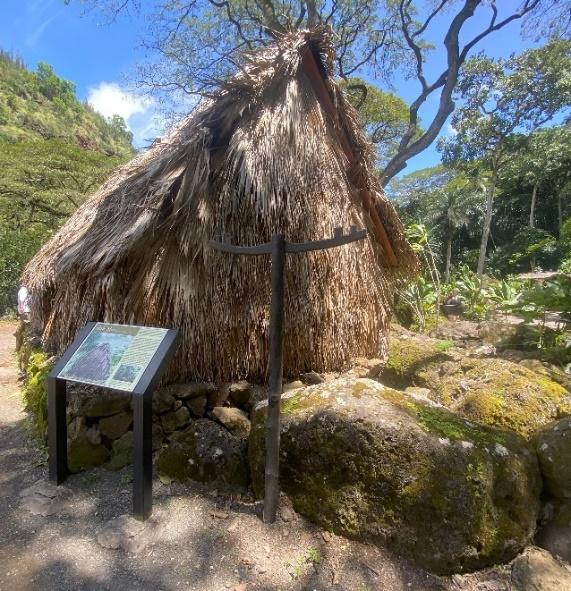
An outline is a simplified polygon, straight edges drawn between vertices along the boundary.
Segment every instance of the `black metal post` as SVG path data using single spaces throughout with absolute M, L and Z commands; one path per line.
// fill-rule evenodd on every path
M 142 394 L 133 394 L 133 469 L 133 514 L 136 519 L 144 521 L 151 515 L 152 509 L 152 389 Z
M 59 485 L 65 480 L 68 474 L 67 455 L 67 430 L 66 407 L 66 381 L 48 375 L 47 381 L 48 399 L 48 438 L 49 460 L 49 479 Z
M 280 437 L 280 407 L 282 390 L 283 368 L 283 326 L 284 304 L 284 281 L 285 239 L 283 235 L 275 235 L 272 240 L 271 263 L 271 273 L 272 289 L 270 335 L 268 409 L 267 413 L 266 432 L 265 490 L 263 516 L 264 522 L 271 523 L 275 521 L 277 508 L 279 501 L 279 459 Z
M 279 459 L 280 437 L 280 412 L 282 388 L 283 360 L 284 274 L 285 254 L 290 253 L 299 253 L 338 247 L 365 238 L 367 234 L 366 230 L 359 230 L 355 227 L 351 227 L 351 231 L 344 236 L 342 228 L 335 228 L 333 238 L 300 243 L 286 242 L 283 235 L 275 235 L 270 243 L 265 243 L 253 246 L 238 246 L 212 240 L 208 242 L 211 247 L 220 251 L 240 255 L 252 255 L 256 256 L 271 254 L 272 268 L 272 291 L 270 337 L 268 408 L 266 426 L 266 444 L 265 489 L 263 515 L 264 522 L 271 523 L 275 521 L 279 499 Z

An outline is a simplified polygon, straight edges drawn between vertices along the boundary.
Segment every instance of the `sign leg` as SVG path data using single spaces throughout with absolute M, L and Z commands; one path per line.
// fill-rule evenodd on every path
M 67 461 L 67 430 L 66 407 L 66 382 L 51 376 L 47 378 L 48 400 L 48 437 L 49 459 L 49 477 L 50 481 L 60 484 L 64 481 L 68 474 Z
M 271 308 L 269 382 L 268 401 L 268 413 L 266 425 L 266 453 L 265 476 L 265 490 L 263 514 L 264 522 L 271 523 L 275 522 L 279 498 L 279 459 L 280 437 L 280 408 L 282 389 L 283 359 L 283 332 L 285 240 L 283 235 L 275 235 L 272 240 L 272 295 Z
M 133 459 L 134 470 L 133 489 L 133 514 L 136 519 L 143 521 L 150 517 L 152 510 L 152 391 L 148 391 L 141 395 L 133 394 L 133 432 L 134 436 Z

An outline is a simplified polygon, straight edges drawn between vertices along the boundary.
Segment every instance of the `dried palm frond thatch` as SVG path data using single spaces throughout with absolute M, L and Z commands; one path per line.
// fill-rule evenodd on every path
M 310 369 L 325 371 L 342 369 L 353 356 L 382 356 L 395 286 L 416 267 L 416 259 L 405 239 L 401 222 L 379 188 L 374 167 L 374 154 L 361 129 L 356 112 L 345 100 L 331 76 L 332 48 L 325 30 L 291 33 L 272 46 L 249 57 L 249 65 L 223 84 L 214 97 L 204 101 L 164 139 L 120 169 L 87 201 L 29 263 L 22 279 L 32 293 L 32 323 L 43 331 L 45 345 L 59 353 L 70 343 L 79 328 L 90 320 L 175 327 L 181 331 L 181 343 L 168 379 L 194 378 L 224 380 L 240 377 L 261 378 L 266 374 L 270 292 L 269 257 L 240 257 L 211 250 L 205 243 L 211 238 L 245 246 L 269 241 L 274 233 L 284 233 L 289 241 L 307 241 L 330 237 L 335 227 L 367 226 L 369 239 L 333 250 L 287 256 L 284 365 L 286 376 Z

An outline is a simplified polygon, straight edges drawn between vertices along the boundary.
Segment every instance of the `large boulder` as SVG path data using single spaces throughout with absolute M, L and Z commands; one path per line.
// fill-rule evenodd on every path
M 479 358 L 467 356 L 451 346 L 450 341 L 440 341 L 411 333 L 404 332 L 391 338 L 387 363 L 379 379 L 384 384 L 401 389 L 412 386 L 427 388 L 432 399 L 466 418 L 500 428 L 512 430 L 527 438 L 540 428 L 556 419 L 571 413 L 571 397 L 566 389 L 544 373 L 537 373 L 525 366 L 502 359 Z
M 244 439 L 234 435 L 221 425 L 209 419 L 196 419 L 186 430 L 177 432 L 170 436 L 169 446 L 162 449 L 157 460 L 157 468 L 160 473 L 177 480 L 191 479 L 203 482 L 215 482 L 237 488 L 244 489 L 249 485 L 249 472 L 247 464 L 246 443 Z
M 544 513 L 550 512 L 550 519 L 542 525 L 535 537 L 535 543 L 539 546 L 548 550 L 555 556 L 558 556 L 571 564 L 571 500 L 569 499 L 550 501 L 544 508 Z
M 414 385 L 428 388 L 432 393 L 432 398 L 453 411 L 469 419 L 504 429 L 510 429 L 527 438 L 543 426 L 562 416 L 571 413 L 571 396 L 561 385 L 518 364 L 502 359 L 484 359 L 465 357 L 458 361 L 441 363 L 431 362 L 416 367 L 413 378 Z
M 513 591 L 565 591 L 571 589 L 571 567 L 566 563 L 556 558 L 551 554 L 539 548 L 530 547 L 513 562 L 511 578 Z
M 419 369 L 428 366 L 440 364 L 455 359 L 447 352 L 454 346 L 451 341 L 432 339 L 402 330 L 399 334 L 392 333 L 389 342 L 389 351 L 387 361 L 380 374 L 380 379 L 384 384 L 399 389 L 414 385 L 415 374 Z
M 544 481 L 544 486 L 547 492 L 554 497 L 571 499 L 571 416 L 552 423 L 542 429 L 535 438 L 540 467 Z
M 68 383 L 67 388 L 68 409 L 70 416 L 84 416 L 90 418 L 97 418 L 110 416 L 130 409 L 131 394 L 127 392 L 113 391 L 103 388 L 81 384 L 72 383 Z
M 76 473 L 86 469 L 104 464 L 109 458 L 109 450 L 103 445 L 100 432 L 96 427 L 87 428 L 84 417 L 77 417 L 68 425 L 68 439 L 67 444 L 68 468 L 70 472 Z
M 534 531 L 539 506 L 540 478 L 535 454 L 525 441 L 515 434 L 472 423 L 432 403 L 425 403 L 372 380 L 343 378 L 322 384 L 302 388 L 285 395 L 282 400 L 281 453 L 280 484 L 291 499 L 296 510 L 327 529 L 357 539 L 386 544 L 431 571 L 442 574 L 471 570 L 510 560 L 525 546 Z M 254 489 L 258 497 L 263 494 L 264 444 L 266 404 L 262 401 L 253 411 L 249 453 Z

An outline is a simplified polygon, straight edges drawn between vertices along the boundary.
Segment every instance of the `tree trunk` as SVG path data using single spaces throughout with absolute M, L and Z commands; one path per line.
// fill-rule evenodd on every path
M 562 199 L 561 192 L 558 192 L 557 196 L 558 216 L 558 225 L 559 235 L 560 237 L 561 233 L 563 222 L 563 212 Z
M 444 282 L 447 283 L 450 281 L 451 255 L 452 255 L 452 230 L 450 227 L 449 229 L 446 240 L 445 265 L 444 278 Z
M 493 207 L 495 192 L 497 181 L 497 171 L 494 169 L 487 194 L 487 198 L 486 211 L 483 225 L 481 242 L 477 270 L 478 277 L 481 278 L 484 271 L 487 248 L 493 213 Z
M 535 212 L 537 197 L 538 185 L 538 181 L 535 181 L 532 192 L 530 210 L 529 225 L 531 228 L 535 228 Z

